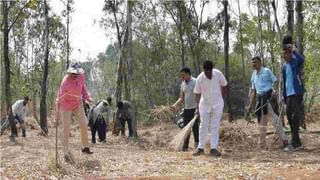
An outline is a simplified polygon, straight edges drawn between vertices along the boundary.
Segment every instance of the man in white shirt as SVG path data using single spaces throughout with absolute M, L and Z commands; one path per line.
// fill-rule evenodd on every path
M 200 113 L 200 119 L 199 140 L 199 144 L 196 152 L 192 155 L 197 156 L 204 154 L 204 149 L 206 141 L 206 137 L 208 133 L 208 127 L 210 127 L 210 134 L 211 132 L 210 141 L 211 148 L 210 155 L 218 158 L 221 154 L 217 149 L 219 138 L 219 130 L 221 118 L 223 113 L 224 102 L 222 96 L 226 94 L 227 81 L 223 74 L 217 69 L 213 69 L 213 63 L 210 61 L 205 61 L 203 65 L 203 72 L 197 77 L 196 84 L 194 90 L 196 97 L 196 104 L 197 102 L 196 113 Z
M 26 115 L 27 109 L 27 104 L 29 100 L 29 97 L 27 96 L 25 96 L 23 100 L 17 100 L 12 106 L 12 110 L 14 118 L 19 122 L 22 130 L 22 136 L 25 137 L 26 137 L 26 132 L 25 123 L 24 123 Z

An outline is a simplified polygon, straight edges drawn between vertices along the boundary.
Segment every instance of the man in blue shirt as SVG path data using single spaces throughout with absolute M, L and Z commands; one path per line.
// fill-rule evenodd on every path
M 262 66 L 260 57 L 257 56 L 252 58 L 252 65 L 254 70 L 252 74 L 251 81 L 252 86 L 251 87 L 249 104 L 247 107 L 247 111 L 250 111 L 254 100 L 255 96 L 257 96 L 256 108 L 255 110 L 258 120 L 260 133 L 259 144 L 262 149 L 266 146 L 266 134 L 268 118 L 267 113 L 271 112 L 273 125 L 277 131 L 277 133 L 280 137 L 283 143 L 284 148 L 289 145 L 287 135 L 284 133 L 282 124 L 279 118 L 274 111 L 269 101 L 271 98 L 273 92 L 272 88 L 277 79 L 270 69 Z
M 302 114 L 301 109 L 303 109 L 302 103 L 303 99 L 304 88 L 301 77 L 301 69 L 303 65 L 304 61 L 304 57 L 302 56 L 294 50 L 292 44 L 283 44 L 283 56 L 285 61 L 286 61 L 282 69 L 283 81 L 283 93 L 284 101 L 286 104 L 287 117 L 291 129 L 292 135 L 291 145 L 286 148 L 285 147 L 285 151 L 291 151 L 289 152 L 295 151 L 302 150 L 303 146 L 300 140 L 299 133 L 299 129 L 300 121 L 302 118 Z

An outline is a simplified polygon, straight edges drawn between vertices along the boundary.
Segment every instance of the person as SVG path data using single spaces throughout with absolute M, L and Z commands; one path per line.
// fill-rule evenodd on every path
M 56 101 L 57 108 L 60 112 L 61 118 L 63 125 L 63 147 L 64 157 L 67 162 L 74 162 L 74 159 L 69 149 L 69 139 L 70 133 L 71 117 L 73 113 L 75 119 L 79 121 L 80 127 L 81 142 L 83 147 L 82 152 L 86 154 L 91 154 L 94 152 L 90 151 L 88 140 L 88 136 L 87 121 L 82 102 L 83 99 L 87 101 L 91 104 L 94 102 L 88 92 L 85 84 L 84 71 L 79 63 L 72 63 L 68 69 L 66 74 L 63 79 L 59 91 L 58 98 Z
M 299 134 L 299 128 L 301 119 L 303 115 L 301 109 L 303 109 L 303 101 L 304 87 L 301 76 L 301 69 L 304 63 L 304 57 L 298 53 L 294 50 L 292 44 L 283 44 L 283 55 L 285 62 L 282 68 L 283 84 L 283 93 L 284 103 L 286 103 L 286 108 L 287 116 L 292 134 L 291 145 L 287 147 L 286 146 L 285 151 L 290 152 L 297 151 L 305 149 L 304 148 L 301 142 Z
M 26 137 L 25 116 L 26 118 L 27 109 L 27 105 L 29 101 L 29 97 L 27 96 L 25 96 L 24 99 L 18 100 L 12 105 L 12 112 L 15 119 L 20 125 L 22 133 L 22 137 Z
M 267 115 L 269 111 L 271 113 L 273 125 L 281 139 L 283 144 L 283 148 L 289 145 L 288 138 L 283 129 L 282 123 L 277 115 L 274 110 L 270 102 L 272 95 L 275 96 L 275 92 L 273 90 L 273 86 L 277 80 L 277 79 L 270 69 L 262 66 L 260 57 L 256 56 L 251 59 L 252 65 L 254 70 L 251 77 L 251 87 L 249 103 L 247 107 L 247 112 L 251 111 L 252 106 L 255 96 L 257 96 L 256 101 L 256 106 L 255 111 L 258 120 L 260 133 L 259 144 L 261 148 L 266 148 L 266 135 L 268 119 Z
M 185 67 L 180 70 L 180 74 L 183 81 L 181 84 L 180 97 L 174 104 L 173 106 L 175 110 L 177 110 L 179 105 L 183 103 L 184 103 L 183 116 L 183 127 L 184 127 L 192 120 L 195 115 L 196 106 L 195 95 L 193 91 L 196 83 L 196 79 L 195 78 L 191 76 L 191 72 L 189 68 Z M 194 143 L 196 149 L 199 143 L 199 119 L 197 119 L 193 126 L 192 130 L 194 138 Z M 183 146 L 182 151 L 188 151 L 190 135 L 190 133 L 185 140 Z
M 92 142 L 94 144 L 96 143 L 96 139 L 95 137 L 97 130 L 98 132 L 99 141 L 104 144 L 106 141 L 106 137 L 107 127 L 109 120 L 109 116 L 111 112 L 111 99 L 108 98 L 108 100 L 102 100 L 100 101 L 90 110 L 89 115 L 89 127 L 91 128 Z
M 197 77 L 195 86 L 194 91 L 196 99 L 196 113 L 200 115 L 199 143 L 198 147 L 193 155 L 196 156 L 203 155 L 206 142 L 206 138 L 208 131 L 209 126 L 211 135 L 210 138 L 210 143 L 211 147 L 210 154 L 211 156 L 218 157 L 222 155 L 217 149 L 219 138 L 219 131 L 220 123 L 223 113 L 224 102 L 222 96 L 226 94 L 227 86 L 227 81 L 224 75 L 217 69 L 213 69 L 213 61 L 205 61 L 203 64 L 203 72 Z
M 283 39 L 282 46 L 287 48 L 291 50 L 292 52 L 294 47 L 295 47 L 293 43 L 292 37 L 287 35 Z M 300 102 L 302 103 L 301 106 L 302 108 L 300 109 L 301 113 L 299 126 L 303 128 L 305 131 L 307 127 L 306 128 L 305 117 L 305 110 L 303 101 Z M 303 85 L 303 64 L 300 68 L 300 78 Z M 303 58 L 298 52 L 294 50 L 294 53 L 292 53 L 292 57 L 295 58 L 296 58 L 296 56 L 302 57 Z
M 125 136 L 125 123 L 127 122 L 128 127 L 129 131 L 129 138 L 136 138 L 138 137 L 137 133 L 136 120 L 135 115 L 135 111 L 132 104 L 128 101 L 124 100 L 125 101 L 121 101 L 117 102 L 116 119 L 117 125 L 120 130 L 122 136 Z

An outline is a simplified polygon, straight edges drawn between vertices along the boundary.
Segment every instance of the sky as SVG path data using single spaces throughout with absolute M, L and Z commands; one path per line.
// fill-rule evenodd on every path
M 104 0 L 74 0 L 74 4 L 73 7 L 75 10 L 71 15 L 72 20 L 70 26 L 70 44 L 73 49 L 70 56 L 71 61 L 87 61 L 88 58 L 93 58 L 97 56 L 99 52 L 104 52 L 109 44 L 113 43 L 116 37 L 111 37 L 110 34 L 107 36 L 106 30 L 101 27 L 99 23 L 103 14 L 102 9 L 104 4 Z M 214 16 L 222 10 L 222 6 L 217 6 L 217 0 L 211 0 L 208 6 L 204 10 L 204 17 Z M 54 13 L 61 15 L 62 10 L 66 8 L 63 2 L 65 2 L 68 0 L 51 0 L 49 2 L 51 7 Z M 246 12 L 250 15 L 252 14 L 250 13 L 257 14 L 256 7 L 249 7 L 248 0 L 240 0 L 240 7 L 242 12 Z M 284 7 L 284 1 L 279 0 L 279 7 L 278 18 L 281 24 L 285 21 Z M 228 0 L 232 10 L 234 11 L 230 12 L 232 18 L 236 18 L 236 13 L 238 13 L 237 0 Z M 66 21 L 64 18 L 65 23 L 66 25 Z

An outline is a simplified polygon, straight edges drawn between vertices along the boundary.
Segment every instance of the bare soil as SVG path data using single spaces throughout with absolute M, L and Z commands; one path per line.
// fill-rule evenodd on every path
M 73 123 L 70 141 L 70 146 L 77 163 L 73 165 L 64 162 L 60 138 L 58 148 L 59 168 L 55 168 L 55 128 L 49 123 L 49 137 L 41 136 L 39 128 L 33 119 L 27 118 L 27 138 L 18 136 L 16 145 L 8 140 L 9 133 L 8 129 L 0 139 L 1 151 L 1 179 L 291 179 L 320 179 L 320 134 L 304 132 L 300 134 L 306 150 L 298 152 L 287 153 L 278 148 L 280 144 L 277 140 L 276 135 L 268 135 L 268 149 L 260 149 L 257 145 L 257 124 L 248 124 L 243 120 L 231 124 L 225 121 L 221 124 L 219 149 L 222 153 L 222 157 L 216 158 L 208 156 L 209 144 L 206 150 L 206 155 L 198 157 L 192 157 L 194 137 L 190 138 L 190 148 L 188 152 L 173 152 L 167 149 L 168 143 L 180 130 L 174 123 L 159 123 L 153 126 L 145 127 L 139 126 L 139 140 L 130 140 L 126 138 L 112 136 L 111 132 L 107 132 L 107 143 L 90 145 L 95 154 L 89 155 L 81 154 L 81 149 L 78 125 Z M 320 129 L 320 121 L 308 125 L 308 130 Z M 60 124 L 58 135 L 62 133 Z M 269 131 L 274 130 L 269 124 Z

